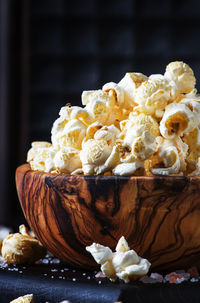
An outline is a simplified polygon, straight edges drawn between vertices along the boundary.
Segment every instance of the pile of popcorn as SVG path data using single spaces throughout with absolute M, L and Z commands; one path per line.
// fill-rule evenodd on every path
M 165 75 L 155 74 L 148 77 L 140 73 L 127 73 L 119 83 L 110 82 L 104 85 L 102 89 L 82 92 L 82 107 L 67 105 L 61 108 L 59 118 L 54 122 L 51 133 L 52 143 L 44 142 L 33 142 L 32 147 L 28 152 L 27 159 L 32 169 L 47 172 L 58 173 L 94 175 L 119 175 L 123 176 L 138 175 L 200 175 L 200 98 L 195 87 L 196 81 L 192 69 L 185 63 L 178 61 L 167 64 Z

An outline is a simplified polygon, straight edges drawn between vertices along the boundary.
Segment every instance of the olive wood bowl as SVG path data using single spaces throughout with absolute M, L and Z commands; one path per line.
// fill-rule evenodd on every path
M 161 271 L 178 269 L 197 264 L 200 257 L 200 177 L 173 176 L 169 177 L 157 176 L 153 177 L 139 176 L 126 177 L 116 176 L 89 176 L 45 173 L 31 170 L 29 164 L 24 164 L 16 169 L 16 182 L 17 190 L 22 209 L 31 229 L 46 248 L 56 256 L 67 263 L 80 268 L 95 268 L 97 265 L 90 254 L 85 250 L 86 246 L 96 242 L 114 249 L 120 237 L 124 236 L 128 242 L 129 246 L 141 256 L 148 259 L 152 264 L 152 268 Z

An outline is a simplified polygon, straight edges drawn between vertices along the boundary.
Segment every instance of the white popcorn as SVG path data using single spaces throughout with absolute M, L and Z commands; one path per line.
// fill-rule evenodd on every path
M 117 252 L 113 254 L 113 257 L 112 262 L 116 272 L 122 272 L 124 269 L 125 268 L 133 264 L 138 264 L 139 262 L 139 258 L 135 251 L 133 250 L 127 250 L 129 251 L 121 252 Z
M 147 80 L 147 77 L 141 73 L 126 73 L 124 77 L 122 79 L 118 84 L 119 87 L 123 88 L 124 92 L 124 107 L 130 107 L 135 106 L 135 96 L 136 90 L 142 83 L 143 82 Z
M 59 150 L 60 149 L 64 147 L 72 147 L 77 149 L 81 149 L 81 145 L 86 133 L 86 126 L 80 121 L 75 119 L 71 119 L 65 124 L 61 123 L 61 125 L 59 125 L 59 130 L 56 122 L 59 120 L 56 120 L 52 129 L 52 143 L 55 149 Z
M 48 142 L 44 141 L 35 141 L 30 145 L 32 145 L 31 149 L 28 151 L 27 156 L 27 162 L 29 162 L 34 159 L 35 156 L 37 156 L 38 150 L 38 149 L 43 148 L 47 148 L 52 146 L 52 144 Z
M 149 270 L 149 268 L 151 265 L 151 263 L 146 259 L 140 258 L 139 256 L 139 262 L 138 264 L 134 264 L 126 267 L 121 272 L 117 272 L 117 274 L 118 278 L 124 280 L 125 283 L 129 283 L 131 279 L 142 276 L 146 275 Z
M 152 168 L 151 170 L 152 174 L 157 175 L 169 175 L 174 174 L 179 172 L 180 168 L 180 160 L 177 148 L 174 146 L 170 146 L 166 147 L 167 145 L 166 143 L 166 146 L 162 145 L 159 149 L 159 155 L 162 159 L 165 167 L 159 168 Z
M 112 259 L 112 250 L 108 247 L 106 247 L 102 245 L 95 243 L 94 242 L 91 246 L 87 246 L 86 249 L 87 251 L 91 253 L 93 257 L 98 264 L 102 264 L 107 261 Z
M 108 145 L 106 141 L 107 140 L 99 140 L 91 139 L 84 143 L 82 149 L 80 153 L 80 158 L 83 164 L 91 164 L 98 165 L 104 163 L 110 154 L 112 150 Z
M 110 98 L 106 92 L 102 90 L 92 90 L 88 91 L 83 91 L 82 94 L 81 99 L 82 97 L 82 104 L 85 105 L 89 104 L 90 103 L 94 103 L 92 102 L 99 100 L 97 101 L 102 101 L 106 103 L 108 103 L 110 102 Z M 113 101 L 114 103 L 114 100 Z
M 167 80 L 172 82 L 175 83 L 176 87 L 177 90 L 181 93 L 188 93 L 194 88 L 196 81 L 192 70 L 188 65 L 183 62 L 179 61 L 175 61 L 168 64 L 166 68 L 166 72 L 165 72 L 164 76 Z
M 109 248 L 99 244 L 94 243 L 90 246 L 86 247 L 86 250 L 91 253 L 97 263 L 101 265 L 101 271 L 112 281 L 116 281 L 117 277 L 121 279 L 126 283 L 130 282 L 130 280 L 134 279 L 140 276 L 146 275 L 148 272 L 151 265 L 147 260 L 140 257 L 137 254 L 134 250 L 130 250 L 127 242 L 124 237 L 121 237 L 116 247 L 116 252 L 113 253 Z
M 106 277 L 107 277 L 113 282 L 115 281 L 117 277 L 116 276 L 114 266 L 113 268 L 112 260 L 108 260 L 110 261 L 107 261 L 101 265 L 101 270 Z
M 115 113 L 114 107 L 115 105 L 115 99 L 114 95 L 110 94 L 107 94 L 105 91 L 99 90 L 95 91 L 89 91 L 83 92 L 82 97 L 82 103 L 86 105 L 85 109 L 88 113 L 92 122 L 96 122 L 97 121 L 107 125 L 113 124 L 116 118 Z
M 124 236 L 122 236 L 119 240 L 115 249 L 117 253 L 118 252 L 125 252 L 129 250 L 130 250 L 130 249 L 126 240 Z
M 135 160 L 144 160 L 148 158 L 155 152 L 157 147 L 155 138 L 159 133 L 159 127 L 157 122 L 151 117 L 144 114 L 141 114 L 137 116 L 132 116 L 130 115 L 128 120 L 122 121 L 120 125 L 122 132 L 122 137 L 124 146 L 128 146 L 130 149 L 130 153 Z M 120 161 L 125 162 L 126 158 L 125 158 Z M 128 158 L 131 157 L 127 153 Z
M 124 91 L 122 87 L 121 87 L 117 84 L 113 82 L 108 82 L 110 83 L 106 83 L 102 88 L 102 90 L 107 92 L 109 93 L 110 91 L 114 91 L 116 95 L 117 105 L 123 105 L 124 101 Z
M 136 162 L 126 163 L 122 163 L 117 165 L 112 171 L 114 175 L 124 176 L 128 176 L 135 175 L 135 174 L 137 171 L 139 169 L 144 167 L 144 163 L 143 163 L 140 161 L 134 161 Z
M 178 103 L 172 103 L 167 106 L 163 117 L 160 123 L 160 132 L 164 138 L 168 139 L 172 139 L 176 136 L 181 136 L 185 133 L 191 132 L 196 126 L 196 117 L 192 111 L 184 104 Z
M 75 169 L 76 170 L 82 166 L 80 158 L 80 151 L 76 149 L 69 147 L 65 147 L 67 148 L 63 148 L 56 153 L 54 159 L 54 167 L 60 172 L 72 173 Z
M 80 153 L 80 157 L 82 164 L 84 174 L 94 174 L 94 170 L 95 166 L 100 165 L 102 165 L 107 159 L 111 153 L 112 151 L 112 147 L 108 145 L 106 140 L 100 140 L 90 139 L 84 143 L 82 149 Z
M 100 129 L 96 131 L 94 135 L 94 139 L 98 140 L 102 139 L 107 141 L 108 145 L 114 145 L 115 142 L 117 137 L 119 136 L 120 132 L 118 128 L 113 125 L 108 125 L 110 126 L 104 126 Z
M 110 155 L 109 156 L 106 160 L 104 164 L 97 166 L 94 169 L 94 171 L 97 175 L 102 174 L 108 171 L 111 171 L 120 161 L 121 146 L 117 144 L 117 145 L 114 146 Z
M 54 169 L 54 161 L 55 151 L 54 151 L 52 146 L 48 147 L 39 147 L 35 149 L 35 147 L 33 147 L 33 151 L 35 152 L 31 152 L 32 156 L 32 160 L 29 160 L 29 161 L 31 165 L 32 169 L 42 171 L 49 172 Z M 30 156 L 30 155 L 31 154 L 27 155 Z
M 157 78 L 150 80 L 148 80 L 142 83 L 137 90 L 135 96 L 135 101 L 138 105 L 135 109 L 146 114 L 154 115 L 156 114 L 156 110 L 164 110 L 164 109 L 168 103 L 171 97 L 170 93 L 171 91 L 171 87 L 166 79 L 164 77 L 162 78 Z
M 187 97 L 185 98 L 183 98 L 180 102 L 180 104 L 184 104 L 185 105 L 192 111 L 195 117 L 196 123 L 194 123 L 198 126 L 196 127 L 200 127 L 200 123 L 199 119 L 200 113 L 200 102 L 196 101 L 199 100 L 195 98 L 191 99 Z

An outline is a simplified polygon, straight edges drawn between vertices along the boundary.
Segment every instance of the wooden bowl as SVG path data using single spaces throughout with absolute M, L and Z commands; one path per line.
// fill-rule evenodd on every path
M 31 170 L 29 165 L 25 164 L 16 169 L 16 182 L 19 199 L 27 221 L 37 237 L 49 251 L 59 258 L 74 266 L 84 268 L 93 268 L 97 265 L 89 253 L 85 250 L 86 246 L 96 242 L 110 247 L 114 250 L 120 237 L 125 236 L 131 248 L 135 250 L 139 255 L 148 259 L 152 264 L 152 269 L 161 270 L 174 270 L 196 264 L 200 257 L 200 177 L 186 177 L 182 176 L 172 177 L 142 177 L 98 176 L 86 176 L 58 174 L 58 175 Z

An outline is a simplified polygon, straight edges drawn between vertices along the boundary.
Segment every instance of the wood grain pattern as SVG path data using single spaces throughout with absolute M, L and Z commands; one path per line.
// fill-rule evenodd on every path
M 104 176 L 84 176 L 56 175 L 29 170 L 30 166 L 26 164 L 19 167 L 16 172 L 16 182 L 18 194 L 24 214 L 31 228 L 42 243 L 56 256 L 70 264 L 84 268 L 95 268 L 96 264 L 91 256 L 85 251 L 85 247 L 95 242 L 108 246 L 114 249 L 120 237 L 124 235 L 129 244 L 139 255 L 148 259 L 152 264 L 152 269 L 161 270 L 171 270 L 195 264 L 200 256 L 200 177 L 132 177 Z

